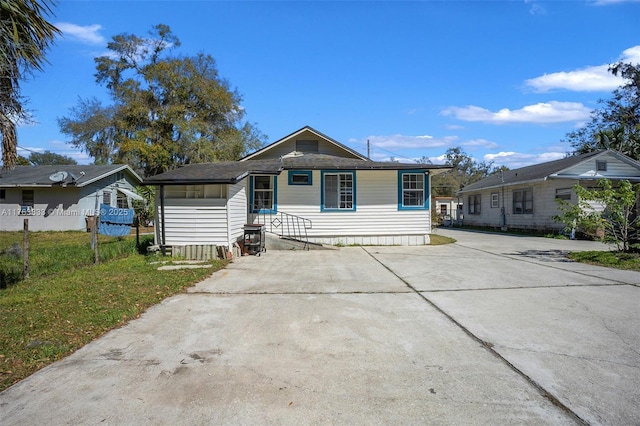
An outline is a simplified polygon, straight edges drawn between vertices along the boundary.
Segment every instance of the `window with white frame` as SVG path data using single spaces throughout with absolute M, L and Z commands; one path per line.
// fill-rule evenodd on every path
M 20 215 L 32 215 L 34 212 L 34 190 L 22 190 L 21 200 L 21 204 Z
M 480 194 L 476 194 L 474 195 L 470 195 L 468 198 L 468 213 L 471 214 L 480 214 L 481 212 L 481 196 Z
M 355 210 L 355 172 L 322 172 L 322 210 L 332 210 L 351 211 Z
M 422 209 L 426 208 L 426 176 L 424 172 L 406 171 L 399 171 L 399 200 L 398 204 L 400 209 L 406 209 L 417 208 Z
M 254 213 L 268 211 L 272 212 L 276 210 L 275 196 L 275 176 L 263 175 L 251 176 L 251 211 Z
M 491 208 L 498 208 L 499 206 L 499 194 L 496 192 L 492 193 L 491 194 Z
M 513 191 L 513 214 L 533 214 L 533 192 L 532 188 L 527 188 Z
M 572 197 L 572 189 L 570 188 L 559 188 L 555 190 L 555 198 L 561 200 L 570 201 Z
M 116 198 L 116 207 L 125 209 L 129 208 L 129 202 L 127 196 L 119 191 L 117 191 Z

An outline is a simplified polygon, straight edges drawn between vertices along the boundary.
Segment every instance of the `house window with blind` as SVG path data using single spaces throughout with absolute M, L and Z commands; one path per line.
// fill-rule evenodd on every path
M 513 214 L 533 214 L 533 192 L 532 188 L 524 189 L 513 191 Z
M 321 211 L 356 211 L 355 194 L 355 172 L 351 171 L 322 171 L 322 190 Z
M 468 213 L 471 214 L 478 214 L 478 216 L 481 212 L 481 195 L 477 194 L 475 195 L 470 195 L 468 198 Z
M 251 204 L 251 213 L 275 213 L 277 209 L 276 198 L 276 189 L 277 176 L 260 175 L 252 176 L 250 180 Z

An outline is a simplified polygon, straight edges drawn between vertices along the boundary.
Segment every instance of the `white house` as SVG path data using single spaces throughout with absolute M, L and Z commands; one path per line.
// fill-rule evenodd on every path
M 602 150 L 594 152 L 566 157 L 562 159 L 498 173 L 463 188 L 457 193 L 465 204 L 463 224 L 473 226 L 545 231 L 562 229 L 564 225 L 554 221 L 553 217 L 560 213 L 556 199 L 578 202 L 572 187 L 578 184 L 589 188 L 596 187 L 599 179 L 607 178 L 613 181 L 626 180 L 633 182 L 640 182 L 640 163 L 618 152 L 609 150 Z
M 340 244 L 412 245 L 428 244 L 431 230 L 430 204 L 430 175 L 451 168 L 446 166 L 409 164 L 393 162 L 375 162 L 312 128 L 307 126 L 238 161 L 189 165 L 145 179 L 143 184 L 157 186 L 157 201 L 156 239 L 158 244 L 168 246 L 211 245 L 230 247 L 242 237 L 244 224 L 263 223 L 269 232 L 317 243 Z
M 55 166 L 18 166 L 11 170 L 0 170 L 0 231 L 9 231 L 22 230 L 25 217 L 29 219 L 29 229 L 35 231 L 58 231 L 86 229 L 87 218 L 94 216 L 99 203 L 115 207 L 130 208 L 132 198 L 142 199 L 133 190 L 143 181 L 128 165 L 57 165 Z

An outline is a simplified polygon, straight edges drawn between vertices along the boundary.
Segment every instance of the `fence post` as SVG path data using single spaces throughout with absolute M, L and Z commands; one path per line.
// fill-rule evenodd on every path
M 25 218 L 23 222 L 23 279 L 29 279 L 29 236 L 28 238 L 29 230 L 29 219 Z

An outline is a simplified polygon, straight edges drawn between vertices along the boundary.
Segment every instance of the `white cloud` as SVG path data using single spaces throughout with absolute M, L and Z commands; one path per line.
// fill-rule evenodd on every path
M 627 3 L 635 3 L 640 2 L 640 0 L 593 0 L 593 4 L 597 6 L 604 6 L 616 4 Z
M 451 115 L 460 120 L 474 122 L 480 122 L 496 124 L 525 123 L 534 123 L 538 124 L 557 123 L 586 120 L 590 115 L 591 110 L 580 103 L 572 102 L 551 101 L 527 106 L 517 110 L 512 110 L 505 108 L 495 112 L 477 106 L 457 107 L 450 107 L 442 111 L 442 115 Z
M 397 135 L 383 136 L 370 136 L 367 138 L 370 142 L 372 147 L 376 147 L 384 149 L 425 149 L 449 146 L 457 138 L 453 136 L 441 138 L 435 138 L 432 136 L 427 135 L 417 136 L 411 136 L 396 134 Z
M 489 141 L 485 139 L 474 139 L 466 141 L 465 141 L 461 143 L 461 146 L 474 148 L 479 147 L 487 149 L 495 149 L 499 146 L 495 142 Z
M 591 66 L 572 71 L 564 72 L 557 72 L 526 80 L 525 85 L 537 92 L 542 93 L 557 89 L 584 92 L 597 91 L 611 91 L 619 87 L 623 82 L 621 77 L 612 75 L 608 70 L 610 64 L 601 64 L 603 65 Z M 619 60 L 626 63 L 640 63 L 640 45 L 624 50 Z
M 546 15 L 547 11 L 546 10 L 539 2 L 530 0 L 525 0 L 525 4 L 530 4 L 529 13 L 532 15 Z
M 500 152 L 493 154 L 485 154 L 482 160 L 489 162 L 493 162 L 495 166 L 506 166 L 511 169 L 515 169 L 531 165 L 560 159 L 565 157 L 565 152 L 548 152 L 536 154 L 527 154 L 508 151 L 510 152 Z
M 105 45 L 106 39 L 98 33 L 102 29 L 101 25 L 95 24 L 94 25 L 82 26 L 70 23 L 62 22 L 54 24 L 63 34 L 63 36 L 80 42 L 85 44 L 98 45 Z

